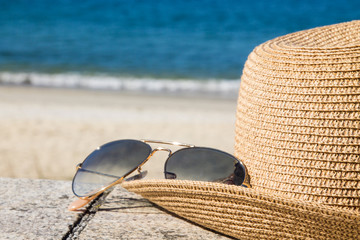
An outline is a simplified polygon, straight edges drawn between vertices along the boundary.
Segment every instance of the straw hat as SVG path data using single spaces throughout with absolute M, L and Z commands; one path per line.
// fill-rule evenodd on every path
M 168 180 L 135 181 L 124 185 L 128 189 L 140 194 L 163 208 L 203 226 L 240 239 L 276 239 L 291 238 L 334 239 L 360 239 L 360 20 L 302 31 L 276 38 L 257 47 L 249 56 L 244 68 L 238 101 L 236 133 L 235 155 L 247 165 L 251 179 L 252 189 L 214 183 Z

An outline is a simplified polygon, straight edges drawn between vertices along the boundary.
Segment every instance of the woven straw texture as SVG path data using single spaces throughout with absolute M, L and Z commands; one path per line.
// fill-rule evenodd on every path
M 245 163 L 249 171 L 253 188 L 271 194 L 279 194 L 298 199 L 318 202 L 329 205 L 360 210 L 360 20 L 346 23 L 317 28 L 288 35 L 269 41 L 259 46 L 249 55 L 243 73 L 238 103 L 236 129 L 236 156 Z
M 291 34 L 271 40 L 259 46 L 250 54 L 243 70 L 237 108 L 235 155 L 247 166 L 250 176 L 252 189 L 213 183 L 167 180 L 125 182 L 124 187 L 139 194 L 166 209 L 201 225 L 240 239 L 360 239 L 360 21 L 349 22 L 312 29 Z
M 350 210 L 339 209 L 315 203 L 311 203 L 278 196 L 270 196 L 265 193 L 260 193 L 254 190 L 235 186 L 215 183 L 173 180 L 141 180 L 121 184 L 127 189 L 139 194 L 160 206 L 178 215 L 198 224 L 236 238 L 245 239 L 358 239 L 360 235 L 360 215 Z

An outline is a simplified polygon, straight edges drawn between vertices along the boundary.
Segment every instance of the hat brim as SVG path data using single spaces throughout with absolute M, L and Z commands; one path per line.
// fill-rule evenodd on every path
M 360 235 L 360 212 L 352 210 L 328 206 L 317 203 L 302 201 L 280 196 L 273 196 L 248 188 L 218 183 L 176 180 L 139 180 L 122 183 L 123 187 L 144 197 L 159 206 L 179 216 L 187 219 L 195 223 L 232 237 L 244 239 L 282 239 L 286 238 L 295 239 L 301 238 L 326 239 L 358 239 Z

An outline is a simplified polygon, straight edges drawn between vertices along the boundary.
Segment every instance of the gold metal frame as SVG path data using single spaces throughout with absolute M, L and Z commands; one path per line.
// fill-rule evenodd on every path
M 119 184 L 124 181 L 124 179 L 137 170 L 140 175 L 141 171 L 141 168 L 156 152 L 161 151 L 165 151 L 169 153 L 168 157 L 170 157 L 173 153 L 171 149 L 160 147 L 154 148 L 156 149 L 151 148 L 151 152 L 147 158 L 138 166 L 131 171 L 126 174 L 107 186 L 104 187 L 98 190 L 92 195 L 84 197 L 80 197 L 78 198 L 87 203 L 94 199 L 101 194 L 107 190 L 118 184 Z M 142 139 L 138 141 L 140 141 L 146 143 L 153 143 L 165 145 L 169 145 L 187 148 L 191 148 L 195 147 L 195 145 L 177 142 L 169 141 L 150 140 L 144 139 Z M 246 166 L 239 160 L 238 160 L 245 168 L 246 173 L 245 174 L 245 178 L 244 182 L 241 186 L 247 187 L 251 187 L 250 184 L 250 180 Z M 76 166 L 76 170 L 77 172 L 80 168 L 81 170 L 82 163 L 81 163 Z M 117 176 L 109 175 L 113 177 L 119 177 Z M 102 175 L 104 174 L 102 173 L 98 173 Z M 103 175 L 107 175 L 109 174 L 105 174 Z M 93 172 L 96 173 L 98 172 Z
M 157 151 L 168 151 L 170 157 L 172 153 L 171 149 L 170 149 L 159 147 L 156 148 L 152 150 L 148 157 L 138 166 L 132 171 L 131 171 L 125 175 L 109 185 L 97 190 L 97 192 L 92 195 L 85 197 L 79 197 L 79 198 L 84 200 L 89 198 L 94 199 L 94 198 L 110 188 L 116 185 L 121 183 L 124 179 L 135 171 L 137 170 L 140 174 L 141 168 Z M 145 139 L 141 139 L 140 141 L 146 143 L 155 143 L 159 144 L 170 145 L 189 148 L 194 147 L 196 146 L 194 145 L 184 143 L 168 141 L 150 140 Z M 81 169 L 82 163 L 78 163 L 76 167 L 76 171 L 80 170 Z M 113 177 L 118 177 L 116 176 L 115 176 Z
M 195 145 L 188 144 L 176 142 L 171 141 L 167 141 L 151 140 L 141 139 L 140 141 L 147 143 L 155 143 L 167 145 L 179 146 L 184 147 L 195 147 Z

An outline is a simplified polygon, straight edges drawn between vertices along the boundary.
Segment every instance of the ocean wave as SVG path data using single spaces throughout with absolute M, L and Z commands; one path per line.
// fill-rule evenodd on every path
M 77 73 L 64 73 L 52 74 L 32 72 L 27 73 L 25 72 L 0 72 L 0 84 L 21 85 L 29 85 L 39 87 L 70 88 L 75 88 L 101 90 L 105 90 L 146 92 L 169 93 L 181 93 L 194 94 L 198 93 L 209 94 L 215 94 L 232 97 L 237 95 L 240 82 L 240 80 L 220 79 L 222 80 L 214 79 L 203 80 L 193 79 L 166 79 L 144 78 L 127 77 L 119 76 L 114 76 L 102 74 L 94 75 L 89 75 Z

